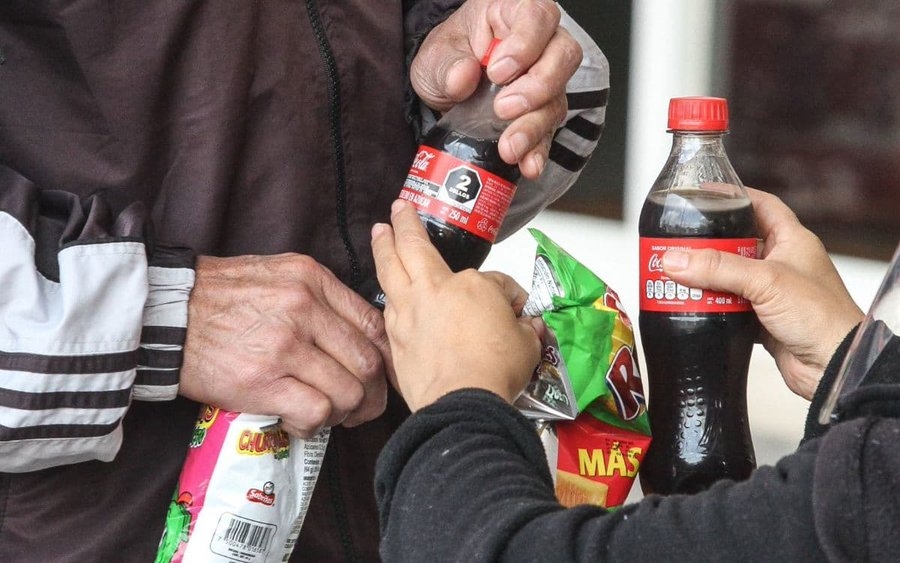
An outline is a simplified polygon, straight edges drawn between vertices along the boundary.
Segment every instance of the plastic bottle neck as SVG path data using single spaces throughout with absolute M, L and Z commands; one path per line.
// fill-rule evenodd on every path
M 441 119 L 442 124 L 460 132 L 478 138 L 498 138 L 502 132 L 508 125 L 509 121 L 499 119 L 494 112 L 493 103 L 502 86 L 492 83 L 488 78 L 486 73 L 482 73 L 481 79 L 475 91 L 471 96 L 448 111 Z
M 684 155 L 728 158 L 725 151 L 724 138 L 727 133 L 726 131 L 707 132 L 703 131 L 680 131 L 676 130 L 671 132 L 673 133 L 671 155 L 681 154 Z

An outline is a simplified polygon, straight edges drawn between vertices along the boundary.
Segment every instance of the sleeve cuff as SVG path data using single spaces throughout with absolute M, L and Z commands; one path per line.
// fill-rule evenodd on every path
M 819 413 L 827 397 L 859 326 L 857 324 L 845 337 L 835 351 L 818 385 L 811 401 L 806 420 L 804 436 L 800 443 L 822 436 L 831 425 L 823 425 L 818 422 Z
M 186 249 L 156 248 L 148 270 L 149 294 L 143 310 L 143 326 L 138 354 L 137 371 L 133 392 L 133 399 L 143 401 L 171 401 L 177 396 L 188 317 L 188 300 L 195 281 L 194 260 L 193 253 Z

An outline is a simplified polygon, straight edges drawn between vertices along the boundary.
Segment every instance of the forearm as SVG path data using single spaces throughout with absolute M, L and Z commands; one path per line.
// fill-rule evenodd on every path
M 134 206 L 115 217 L 98 198 L 81 199 L 63 192 L 41 190 L 9 169 L 0 167 L 0 246 L 5 250 L 0 269 L 0 390 L 4 399 L 0 404 L 0 471 L 26 471 L 91 459 L 112 460 L 121 442 L 121 422 L 132 398 L 158 400 L 175 398 L 188 295 L 193 280 L 192 257 L 184 251 L 165 252 L 148 248 L 143 210 Z M 143 383 L 135 381 L 138 371 L 159 375 L 155 368 L 164 367 L 165 377 L 142 377 Z M 176 351 L 173 358 L 161 345 Z
M 381 454 L 376 473 L 377 495 L 382 522 L 383 558 L 393 561 L 452 560 L 550 560 L 554 561 L 715 560 L 752 555 L 762 558 L 771 553 L 772 542 L 779 542 L 778 559 L 817 551 L 811 503 L 815 449 L 809 448 L 782 461 L 777 468 L 760 468 L 749 481 L 740 484 L 724 483 L 705 493 L 689 497 L 651 498 L 612 512 L 588 505 L 566 510 L 556 503 L 542 447 L 530 423 L 498 398 L 484 392 L 466 391 L 452 394 L 413 415 L 393 437 Z

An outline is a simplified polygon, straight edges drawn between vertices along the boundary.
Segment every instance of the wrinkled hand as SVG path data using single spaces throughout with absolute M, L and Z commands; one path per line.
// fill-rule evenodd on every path
M 390 365 L 388 345 L 380 313 L 342 283 L 331 272 L 306 255 L 284 254 L 273 256 L 246 256 L 231 258 L 200 257 L 197 264 L 196 282 L 189 301 L 189 319 L 180 386 L 180 394 L 197 401 L 234 411 L 280 416 L 284 430 L 307 438 L 323 426 L 356 425 L 379 416 L 385 408 L 387 389 L 385 367 Z
M 581 45 L 559 26 L 560 13 L 554 2 L 547 0 L 469 0 L 426 37 L 411 66 L 411 79 L 414 90 L 427 106 L 443 112 L 473 93 L 481 76 L 480 60 L 495 37 L 503 40 L 492 53 L 487 71 L 488 76 L 494 83 L 506 85 L 495 100 L 494 109 L 499 118 L 512 121 L 499 141 L 500 156 L 509 164 L 517 164 L 525 178 L 537 178 L 545 166 L 554 132 L 564 121 L 568 107 L 565 94 L 566 84 L 576 71 L 582 59 Z
M 744 297 L 751 302 L 762 326 L 761 342 L 774 359 L 788 387 L 795 393 L 810 400 L 833 353 L 847 333 L 862 320 L 864 314 L 852 299 L 820 240 L 811 232 L 801 225 L 794 213 L 776 196 L 749 188 L 747 192 L 753 204 L 759 230 L 764 243 L 760 261 L 714 250 L 670 251 L 663 256 L 664 271 L 675 281 L 685 285 L 733 293 Z
M 524 388 L 540 358 L 543 323 L 538 319 L 518 317 L 528 295 L 512 278 L 497 272 L 481 273 L 471 269 L 453 274 L 430 241 L 415 210 L 408 203 L 397 201 L 392 208 L 392 226 L 377 223 L 372 230 L 372 245 L 378 279 L 387 296 L 387 305 L 384 312 L 385 324 L 391 347 L 398 389 L 413 412 L 454 390 L 473 387 L 489 390 L 512 402 Z

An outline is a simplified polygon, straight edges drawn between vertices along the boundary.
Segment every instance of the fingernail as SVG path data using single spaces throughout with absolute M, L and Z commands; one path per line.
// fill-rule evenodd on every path
M 498 117 L 505 119 L 513 119 L 526 113 L 530 108 L 527 100 L 523 95 L 513 94 L 495 100 L 495 111 Z
M 662 258 L 664 270 L 669 271 L 678 271 L 685 270 L 688 266 L 690 257 L 688 252 L 673 249 L 667 251 Z
M 526 134 L 522 133 L 515 133 L 508 139 L 509 147 L 512 151 L 517 161 L 519 161 L 526 152 L 530 146 L 529 140 Z
M 501 84 L 506 84 L 520 72 L 520 66 L 512 57 L 505 57 L 496 61 L 492 61 L 487 68 L 488 73 L 494 83 Z
M 543 171 L 546 162 L 544 156 L 541 154 L 537 153 L 530 158 L 532 167 L 537 171 L 536 177 L 540 175 Z
M 387 225 L 382 223 L 377 223 L 373 225 L 371 232 L 371 237 L 373 240 L 385 232 L 387 228 Z
M 522 69 L 513 57 L 503 57 L 502 59 L 491 62 L 487 69 L 488 73 L 491 77 L 491 81 L 495 84 L 506 84 L 516 77 Z
M 391 215 L 392 217 L 403 209 L 405 205 L 407 205 L 406 201 L 399 199 L 395 199 L 391 206 Z

